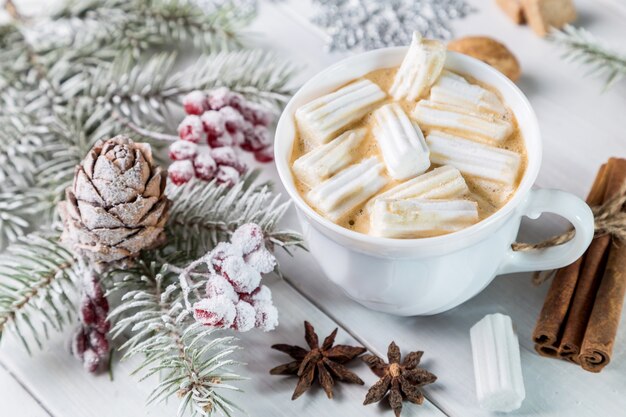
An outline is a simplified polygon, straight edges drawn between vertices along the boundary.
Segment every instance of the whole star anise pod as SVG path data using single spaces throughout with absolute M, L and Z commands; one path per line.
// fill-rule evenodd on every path
M 282 344 L 273 345 L 272 349 L 278 350 L 291 356 L 295 360 L 291 362 L 278 366 L 270 370 L 271 375 L 297 375 L 299 379 L 291 399 L 296 399 L 311 387 L 316 375 L 320 384 L 326 393 L 329 399 L 333 399 L 333 387 L 336 380 L 363 385 L 363 381 L 354 373 L 349 370 L 343 365 L 365 352 L 366 348 L 343 345 L 333 346 L 338 329 L 337 328 L 325 339 L 320 348 L 318 337 L 313 327 L 309 322 L 305 321 L 305 339 L 310 349 L 309 351 L 299 346 Z
M 420 387 L 435 382 L 437 377 L 424 369 L 417 367 L 424 352 L 420 351 L 409 353 L 401 363 L 400 348 L 393 341 L 388 348 L 388 363 L 376 355 L 364 355 L 362 359 L 380 379 L 369 390 L 363 404 L 366 405 L 381 401 L 389 391 L 388 401 L 396 416 L 399 417 L 402 409 L 403 397 L 414 404 L 422 404 L 425 399 L 419 388 Z

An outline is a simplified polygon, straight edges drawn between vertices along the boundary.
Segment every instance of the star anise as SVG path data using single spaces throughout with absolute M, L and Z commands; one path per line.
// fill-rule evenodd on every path
M 343 365 L 357 357 L 367 350 L 362 347 L 355 347 L 344 345 L 333 346 L 338 329 L 337 328 L 325 339 L 320 348 L 318 337 L 313 327 L 309 322 L 305 321 L 305 339 L 310 349 L 309 351 L 299 346 L 282 344 L 273 345 L 272 348 L 288 354 L 296 360 L 270 369 L 270 375 L 296 375 L 300 378 L 293 393 L 292 400 L 296 399 L 311 387 L 316 375 L 319 383 L 326 393 L 329 399 L 333 399 L 333 387 L 336 380 L 363 385 L 363 381 L 354 373 L 349 370 Z
M 388 348 L 388 363 L 376 355 L 364 355 L 362 359 L 380 379 L 369 390 L 363 404 L 366 405 L 381 401 L 389 391 L 388 401 L 396 416 L 400 416 L 403 398 L 415 404 L 423 404 L 424 397 L 419 387 L 435 382 L 437 377 L 424 369 L 417 367 L 424 352 L 420 351 L 409 353 L 401 363 L 400 348 L 393 341 Z

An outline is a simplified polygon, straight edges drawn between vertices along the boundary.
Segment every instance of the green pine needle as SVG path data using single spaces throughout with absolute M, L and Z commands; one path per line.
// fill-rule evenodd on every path
M 178 275 L 169 271 L 166 265 L 158 267 L 156 262 L 147 257 L 134 268 L 118 273 L 123 277 L 116 282 L 112 291 L 122 294 L 121 304 L 109 315 L 116 323 L 111 333 L 117 337 L 129 331 L 132 335 L 119 349 L 125 351 L 124 358 L 142 356 L 142 361 L 134 372 L 144 380 L 154 375 L 159 375 L 159 382 L 148 397 L 148 403 L 160 403 L 175 395 L 181 400 L 177 416 L 185 414 L 207 416 L 217 412 L 229 417 L 237 407 L 221 395 L 224 390 L 240 391 L 229 382 L 244 379 L 230 371 L 241 364 L 230 357 L 237 349 L 234 337 L 218 335 L 218 331 L 195 322 L 182 305 L 182 293 L 177 285 Z
M 585 29 L 567 25 L 562 31 L 556 30 L 552 32 L 550 37 L 553 42 L 565 49 L 563 56 L 567 59 L 589 67 L 588 74 L 604 78 L 605 86 L 606 90 L 626 76 L 626 55 L 610 48 L 606 46 L 599 41 L 589 32 Z
M 241 12 L 229 4 L 207 12 L 187 0 L 71 0 L 47 22 L 20 21 L 0 28 L 0 238 L 0 249 L 8 243 L 6 251 L 0 256 L 0 339 L 7 330 L 16 335 L 30 352 L 32 344 L 42 346 L 50 330 L 60 330 L 69 323 L 76 309 L 72 302 L 80 272 L 73 253 L 59 244 L 59 233 L 28 233 L 35 225 L 53 223 L 55 207 L 73 181 L 75 167 L 97 140 L 125 133 L 137 141 L 152 142 L 140 132 L 155 131 L 172 134 L 183 96 L 192 90 L 206 90 L 224 86 L 278 112 L 290 97 L 293 67 L 266 51 L 238 50 L 244 38 L 242 30 L 254 15 L 254 11 Z M 238 390 L 229 383 L 242 378 L 230 371 L 239 364 L 232 357 L 234 340 L 197 324 L 181 305 L 181 292 L 176 275 L 167 270 L 168 262 L 182 266 L 211 249 L 243 223 L 255 222 L 263 228 L 268 244 L 286 249 L 303 246 L 301 235 L 277 227 L 287 208 L 266 184 L 255 183 L 257 173 L 251 173 L 233 188 L 197 181 L 167 191 L 173 203 L 166 231 L 170 238 L 166 247 L 142 255 L 135 268 L 109 274 L 103 282 L 123 297 L 110 316 L 117 321 L 111 334 L 130 337 L 123 347 L 127 356 L 143 356 L 138 372 L 144 378 L 158 373 L 160 381 L 148 399 L 159 403 L 174 395 L 180 398 L 179 415 L 229 415 L 239 408 L 221 394 L 225 390 Z M 193 64 L 181 71 L 175 68 L 177 50 L 190 46 L 204 54 Z M 61 26 L 65 35 L 59 36 Z
M 288 208 L 290 203 L 280 203 L 280 195 L 273 194 L 268 185 L 255 182 L 260 172 L 252 171 L 237 184 L 231 188 L 211 182 L 195 180 L 181 186 L 168 187 L 168 196 L 173 202 L 170 212 L 170 217 L 166 230 L 175 247 L 192 258 L 196 258 L 209 251 L 220 241 L 228 240 L 232 232 L 245 223 L 256 223 L 262 228 L 270 245 L 281 247 L 288 251 L 290 247 L 305 248 L 301 234 L 291 231 L 277 229 L 278 223 Z
M 75 309 L 71 299 L 75 291 L 75 283 L 79 282 L 77 276 L 77 267 L 73 254 L 58 242 L 58 235 L 54 233 L 36 233 L 19 239 L 8 247 L 0 257 L 0 336 L 8 329 L 20 339 L 27 351 L 31 352 L 32 342 L 41 348 L 44 339 L 48 337 L 50 327 L 58 332 L 69 322 Z

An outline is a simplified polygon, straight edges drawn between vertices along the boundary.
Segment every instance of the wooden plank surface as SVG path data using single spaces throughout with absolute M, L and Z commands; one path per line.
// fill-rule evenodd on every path
M 273 333 L 250 332 L 242 335 L 241 359 L 248 363 L 245 374 L 253 379 L 241 384 L 247 394 L 235 396 L 252 416 L 329 415 L 354 416 L 393 415 L 385 406 L 361 406 L 365 387 L 341 386 L 335 400 L 329 402 L 318 388 L 294 402 L 289 401 L 295 380 L 268 376 L 267 370 L 287 359 L 283 355 L 268 348 L 273 343 L 303 343 L 303 319 L 313 321 L 322 337 L 338 324 L 342 327 L 337 341 L 355 343 L 353 336 L 377 354 L 383 354 L 389 341 L 394 340 L 405 350 L 425 349 L 424 364 L 440 377 L 426 392 L 432 402 L 423 407 L 408 406 L 402 416 L 488 416 L 476 406 L 468 328 L 486 313 L 502 312 L 512 316 L 519 332 L 527 399 L 516 415 L 590 417 L 623 415 L 626 386 L 626 326 L 620 329 L 612 364 L 599 375 L 589 374 L 567 363 L 541 358 L 532 351 L 530 335 L 547 287 L 534 288 L 527 273 L 498 278 L 480 295 L 457 309 L 434 317 L 399 318 L 367 310 L 350 300 L 325 278 L 310 255 L 301 251 L 295 258 L 280 257 L 288 280 L 272 282 L 271 287 L 281 315 L 281 326 Z M 454 25 L 458 34 L 488 34 L 500 39 L 512 49 L 520 60 L 524 74 L 519 85 L 528 96 L 538 115 L 544 139 L 544 162 L 537 182 L 540 186 L 559 188 L 584 196 L 599 165 L 612 155 L 626 156 L 626 133 L 623 127 L 623 115 L 626 108 L 626 86 L 624 82 L 605 94 L 599 81 L 583 78 L 584 69 L 559 59 L 559 50 L 544 40 L 535 37 L 527 27 L 516 27 L 490 1 L 473 0 L 478 12 Z M 20 415 L 74 417 L 173 416 L 177 402 L 145 408 L 144 401 L 152 385 L 129 376 L 133 363 L 118 363 L 114 367 L 115 382 L 110 382 L 107 375 L 94 378 L 84 373 L 80 366 L 67 352 L 65 335 L 56 335 L 45 351 L 29 357 L 11 340 L 4 341 L 0 353 L 0 415 Z M 275 2 L 262 0 L 260 17 L 253 23 L 254 42 L 273 47 L 303 68 L 298 81 L 303 81 L 346 54 L 324 53 L 325 38 L 324 33 L 308 22 L 314 9 L 310 0 L 286 0 Z M 622 47 L 626 34 L 626 8 L 621 0 L 581 0 L 576 2 L 582 25 L 609 42 Z M 525 223 L 523 238 L 535 238 L 561 230 L 562 222 L 549 218 Z M 370 385 L 375 379 L 366 367 L 356 364 L 353 369 Z M 291 210 L 284 223 L 297 228 L 295 213 Z M 276 171 L 269 166 L 264 176 L 277 181 Z M 26 0 L 30 7 L 37 7 L 41 0 Z
M 342 384 L 336 386 L 336 399 L 328 400 L 322 390 L 315 387 L 296 401 L 290 400 L 296 381 L 293 377 L 272 376 L 268 373 L 271 368 L 291 360 L 287 355 L 270 349 L 271 344 L 280 343 L 304 345 L 304 319 L 314 323 L 320 339 L 329 334 L 337 325 L 284 281 L 275 277 L 268 280 L 276 305 L 280 312 L 280 326 L 276 331 L 269 333 L 251 331 L 242 336 L 237 358 L 248 365 L 240 370 L 242 375 L 251 379 L 238 384 L 246 393 L 233 393 L 228 397 L 236 401 L 252 416 L 270 416 L 275 417 L 332 415 L 373 417 L 380 414 L 380 406 L 362 407 L 367 388 L 377 380 L 374 375 L 359 359 L 348 366 L 365 381 L 365 386 Z M 14 338 L 4 341 L 0 363 L 13 373 L 49 411 L 53 416 L 66 417 L 105 417 L 174 416 L 179 402 L 174 398 L 167 404 L 159 404 L 146 407 L 145 400 L 155 383 L 154 379 L 139 383 L 137 377 L 129 376 L 137 362 L 133 360 L 115 363 L 113 370 L 114 380 L 110 380 L 108 375 L 93 376 L 83 371 L 80 364 L 67 351 L 68 332 L 54 336 L 45 350 L 29 357 Z M 405 416 L 446 417 L 435 406 L 427 402 L 423 407 L 407 405 Z M 0 406 L 0 411 L 20 411 L 21 400 L 8 397 Z M 346 331 L 340 329 L 336 342 L 343 344 L 360 345 Z
M 8 370 L 0 365 L 0 392 L 1 394 L 0 411 L 7 412 L 14 410 L 16 414 L 19 410 L 19 415 L 25 417 L 50 417 L 50 414 L 38 403 L 36 398 L 31 395 L 8 371 Z

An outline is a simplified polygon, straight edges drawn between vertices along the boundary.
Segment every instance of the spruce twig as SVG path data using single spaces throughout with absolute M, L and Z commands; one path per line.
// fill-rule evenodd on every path
M 585 29 L 568 25 L 562 30 L 553 30 L 550 37 L 552 41 L 564 49 L 564 57 L 574 62 L 577 62 L 589 67 L 588 74 L 604 78 L 605 89 L 607 89 L 626 76 L 626 54 L 621 53 L 606 46 Z
M 273 194 L 267 184 L 257 183 L 258 171 L 253 171 L 245 176 L 240 182 L 231 188 L 216 183 L 193 180 L 184 185 L 168 189 L 168 196 L 173 202 L 170 212 L 170 217 L 166 230 L 177 248 L 187 254 L 193 259 L 207 252 L 220 241 L 228 240 L 231 234 L 240 226 L 246 223 L 255 223 L 261 227 L 271 247 L 278 246 L 288 251 L 292 247 L 304 248 L 302 237 L 297 233 L 287 230 L 277 230 L 277 225 L 289 206 L 289 203 L 280 203 L 280 195 Z
M 41 348 L 43 339 L 48 337 L 49 328 L 59 331 L 68 323 L 73 314 L 74 308 L 71 298 L 77 281 L 74 270 L 76 264 L 72 253 L 58 243 L 58 235 L 53 234 L 37 233 L 21 238 L 11 245 L 0 257 L 0 338 L 6 330 L 11 330 L 22 342 L 27 351 L 31 352 L 31 340 Z
M 141 261 L 137 267 L 124 272 L 124 277 L 115 284 L 113 291 L 123 294 L 121 303 L 109 316 L 116 321 L 112 335 L 118 336 L 131 329 L 133 334 L 122 346 L 125 358 L 140 355 L 144 358 L 134 372 L 142 375 L 142 380 L 157 374 L 161 380 L 148 397 L 148 403 L 165 401 L 174 394 L 181 399 L 178 416 L 188 411 L 190 415 L 209 415 L 217 411 L 228 417 L 238 407 L 222 395 L 223 390 L 240 391 L 228 382 L 244 379 L 229 370 L 241 364 L 229 357 L 238 348 L 232 344 L 237 340 L 232 337 L 218 336 L 215 330 L 196 323 L 183 307 L 181 289 L 176 285 L 177 275 L 169 271 L 166 265 L 159 268 L 154 260 L 146 259 Z

